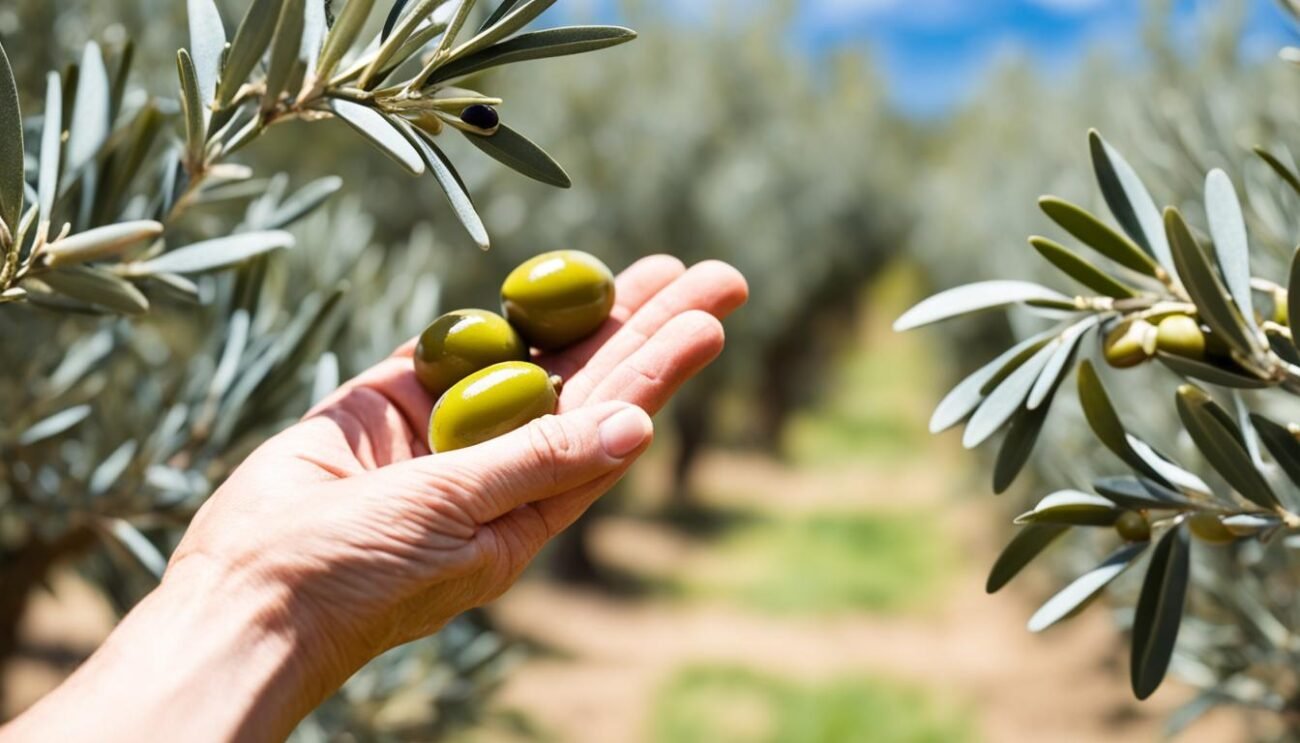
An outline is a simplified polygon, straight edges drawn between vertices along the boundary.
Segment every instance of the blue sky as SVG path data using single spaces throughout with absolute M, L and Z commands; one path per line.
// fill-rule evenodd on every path
M 941 112 L 975 90 L 981 77 L 1006 54 L 1030 55 L 1047 74 L 1068 73 L 1087 50 L 1101 43 L 1126 56 L 1137 57 L 1145 3 L 1141 0 L 805 0 L 795 35 L 814 49 L 869 42 L 889 82 L 893 98 L 905 111 L 922 116 Z M 1275 0 L 1249 0 L 1249 15 L 1243 48 L 1251 56 L 1271 55 L 1296 36 Z M 1191 40 L 1194 28 L 1212 14 L 1222 0 L 1176 0 L 1176 36 Z
M 889 83 L 893 99 L 905 112 L 922 117 L 940 114 L 978 90 L 978 83 L 997 62 L 1009 55 L 1030 55 L 1045 74 L 1067 74 L 1088 50 L 1100 44 L 1127 58 L 1138 60 L 1143 12 L 1149 0 L 802 0 L 792 34 L 794 43 L 814 54 L 843 45 L 869 45 Z M 1250 6 L 1244 48 L 1251 56 L 1273 55 L 1283 43 L 1296 42 L 1295 32 L 1275 0 L 1241 0 Z M 646 0 L 643 6 L 665 8 L 680 19 L 714 17 L 722 6 L 730 16 L 768 6 L 774 0 Z M 1178 38 L 1191 40 L 1197 23 L 1202 23 L 1226 0 L 1174 0 Z M 571 0 L 571 7 L 585 6 L 597 16 L 610 19 L 615 0 Z

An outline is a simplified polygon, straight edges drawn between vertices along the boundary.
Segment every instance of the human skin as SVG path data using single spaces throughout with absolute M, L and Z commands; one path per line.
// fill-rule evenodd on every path
M 682 384 L 719 355 L 724 341 L 721 320 L 747 300 L 746 281 L 731 267 L 714 261 L 686 268 L 674 258 L 654 255 L 631 266 L 617 280 L 618 300 L 610 319 L 592 338 L 538 362 L 565 379 L 559 413 L 478 446 L 430 456 L 424 430 L 433 402 L 414 377 L 411 360 L 415 340 L 346 384 L 294 425 L 257 448 L 200 509 L 169 563 L 160 585 L 125 618 L 100 649 L 60 687 L 0 732 L 0 741 L 278 740 L 367 661 L 391 647 L 430 634 L 461 612 L 488 603 L 509 588 L 542 547 L 613 486 L 651 442 L 653 415 Z

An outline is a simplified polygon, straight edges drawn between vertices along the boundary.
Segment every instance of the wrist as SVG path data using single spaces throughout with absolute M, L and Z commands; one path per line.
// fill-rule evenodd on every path
M 100 649 L 64 684 L 17 721 L 10 731 L 17 739 L 48 740 L 281 740 L 341 681 L 316 664 L 306 628 L 293 625 L 287 591 L 225 571 L 198 558 L 171 565 L 161 585 L 127 615 Z

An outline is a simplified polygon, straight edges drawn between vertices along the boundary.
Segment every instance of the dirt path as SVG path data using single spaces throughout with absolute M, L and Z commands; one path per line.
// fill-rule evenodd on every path
M 847 675 L 875 675 L 926 686 L 940 699 L 970 710 L 982 740 L 1000 743 L 1055 741 L 1158 741 L 1163 718 L 1190 695 L 1188 690 L 1169 683 L 1145 705 L 1133 702 L 1127 689 L 1127 662 L 1119 636 L 1104 611 L 1090 611 L 1042 636 L 1028 634 L 1023 624 L 1050 586 L 1045 576 L 1035 575 L 994 597 L 982 592 L 983 576 L 997 549 L 990 509 L 973 496 L 947 505 L 947 532 L 959 542 L 964 566 L 936 608 L 902 615 L 851 614 L 822 618 L 768 616 L 727 605 L 690 603 L 661 598 L 628 600 L 536 582 L 526 583 L 507 595 L 493 611 L 506 630 L 559 652 L 531 660 L 509 678 L 498 703 L 523 711 L 564 741 L 638 741 L 649 727 L 650 704 L 657 689 L 684 664 L 738 664 L 771 674 L 808 681 Z M 845 491 L 846 483 L 865 495 L 853 508 L 892 508 L 898 500 L 882 494 L 906 492 L 910 506 L 951 498 L 937 467 L 885 476 L 868 488 L 864 471 L 797 472 L 760 458 L 711 456 L 701 472 L 701 492 L 741 493 L 767 508 L 799 510 L 845 504 L 825 494 Z M 603 561 L 621 567 L 638 566 L 654 574 L 698 568 L 709 547 L 651 522 L 607 516 L 596 532 L 597 551 Z M 1233 714 L 1209 716 L 1179 740 L 1224 743 L 1245 738 Z M 735 505 L 725 494 L 714 505 Z M 726 490 L 707 486 L 727 482 Z

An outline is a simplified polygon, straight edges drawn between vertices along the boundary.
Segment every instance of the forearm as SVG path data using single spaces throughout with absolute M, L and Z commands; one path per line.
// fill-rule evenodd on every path
M 232 578 L 210 575 L 201 568 L 169 572 L 166 581 L 129 614 L 99 650 L 78 669 L 69 680 L 0 733 L 3 741 L 282 740 L 335 683 L 321 678 L 303 651 L 305 644 L 286 617 L 288 603 L 269 587 L 238 585 Z

